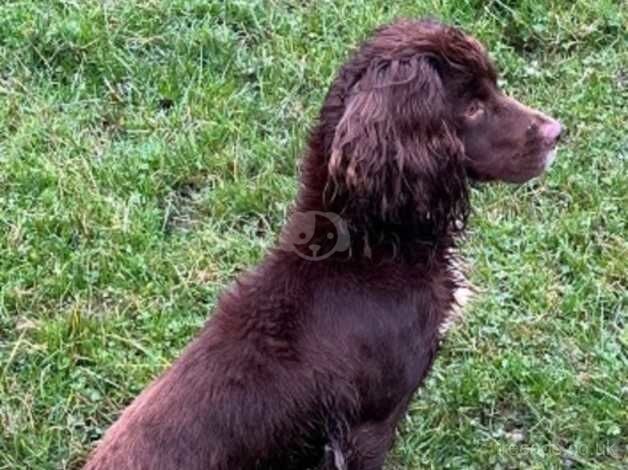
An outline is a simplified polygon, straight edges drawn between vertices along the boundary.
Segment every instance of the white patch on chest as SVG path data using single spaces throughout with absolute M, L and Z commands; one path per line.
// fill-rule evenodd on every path
M 439 327 L 439 334 L 442 339 L 445 336 L 449 329 L 462 318 L 464 307 L 475 294 L 476 290 L 466 277 L 467 267 L 456 251 L 453 249 L 448 252 L 449 260 L 448 270 L 450 275 L 456 286 L 452 294 L 453 300 Z

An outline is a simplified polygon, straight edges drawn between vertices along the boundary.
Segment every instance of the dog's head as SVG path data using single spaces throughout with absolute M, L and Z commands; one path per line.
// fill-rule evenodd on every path
M 501 92 L 497 86 L 495 80 L 479 77 L 469 83 L 460 84 L 455 88 L 454 111 L 459 137 L 463 143 L 465 154 L 465 166 L 470 177 L 482 181 L 496 180 L 514 183 L 521 183 L 539 175 L 552 163 L 562 131 L 562 124 L 537 110 L 532 109 Z
M 562 128 L 557 121 L 504 95 L 497 86 L 497 74 L 485 50 L 478 41 L 456 29 L 433 21 L 399 21 L 377 31 L 342 68 L 331 88 L 322 110 L 318 129 L 320 145 L 327 156 L 326 173 L 325 209 L 339 212 L 349 219 L 375 218 L 385 223 L 405 223 L 409 218 L 438 231 L 447 230 L 465 220 L 468 212 L 467 179 L 523 182 L 542 173 L 552 160 Z

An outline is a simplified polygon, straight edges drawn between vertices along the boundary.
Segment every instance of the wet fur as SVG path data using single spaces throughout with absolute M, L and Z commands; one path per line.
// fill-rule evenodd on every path
M 481 45 L 459 31 L 432 21 L 402 21 L 378 30 L 340 70 L 325 100 L 304 156 L 295 213 L 318 211 L 339 214 L 347 225 L 350 247 L 321 261 L 304 260 L 286 241 L 301 229 L 296 215 L 288 220 L 281 240 L 256 269 L 237 280 L 221 298 L 212 317 L 180 357 L 125 410 L 92 454 L 85 469 L 195 469 L 204 470 L 325 468 L 358 470 L 380 469 L 393 442 L 396 426 L 437 355 L 442 332 L 467 286 L 454 259 L 456 240 L 464 229 L 469 209 L 465 148 L 458 134 L 451 91 L 453 86 L 476 77 L 494 81 L 496 75 Z M 312 240 L 326 250 L 331 222 L 322 220 L 312 235 Z

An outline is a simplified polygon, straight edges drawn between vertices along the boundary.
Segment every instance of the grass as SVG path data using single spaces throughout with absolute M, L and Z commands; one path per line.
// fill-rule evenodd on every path
M 627 14 L 624 2 L 609 0 L 447 0 L 421 1 L 123 0 L 6 0 L 0 4 L 0 469 L 76 468 L 122 407 L 174 358 L 206 318 L 222 288 L 240 271 L 256 263 L 274 239 L 296 190 L 296 161 L 307 131 L 334 72 L 352 46 L 377 25 L 398 16 L 435 15 L 470 30 L 487 44 L 503 74 L 504 89 L 560 118 L 570 131 L 548 176 L 521 187 L 492 186 L 473 192 L 475 212 L 464 250 L 473 267 L 472 281 L 484 290 L 449 338 L 429 380 L 413 403 L 389 462 L 390 469 L 445 468 L 626 468 L 628 460 L 628 351 L 627 308 L 628 98 Z

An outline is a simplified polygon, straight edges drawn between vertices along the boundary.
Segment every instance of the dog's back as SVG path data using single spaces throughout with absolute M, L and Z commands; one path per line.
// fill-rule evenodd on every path
M 298 425 L 301 416 L 311 414 L 319 397 L 310 391 L 314 377 L 303 376 L 302 365 L 303 357 L 297 346 L 303 325 L 300 320 L 311 306 L 303 302 L 304 291 L 287 272 L 270 272 L 262 266 L 258 272 L 248 275 L 223 296 L 214 316 L 176 362 L 132 403 L 109 430 L 89 461 L 86 469 L 209 469 L 260 468 L 284 468 L 294 457 L 286 455 L 284 462 L 272 461 L 278 454 L 269 450 L 316 440 L 315 433 L 304 434 Z

